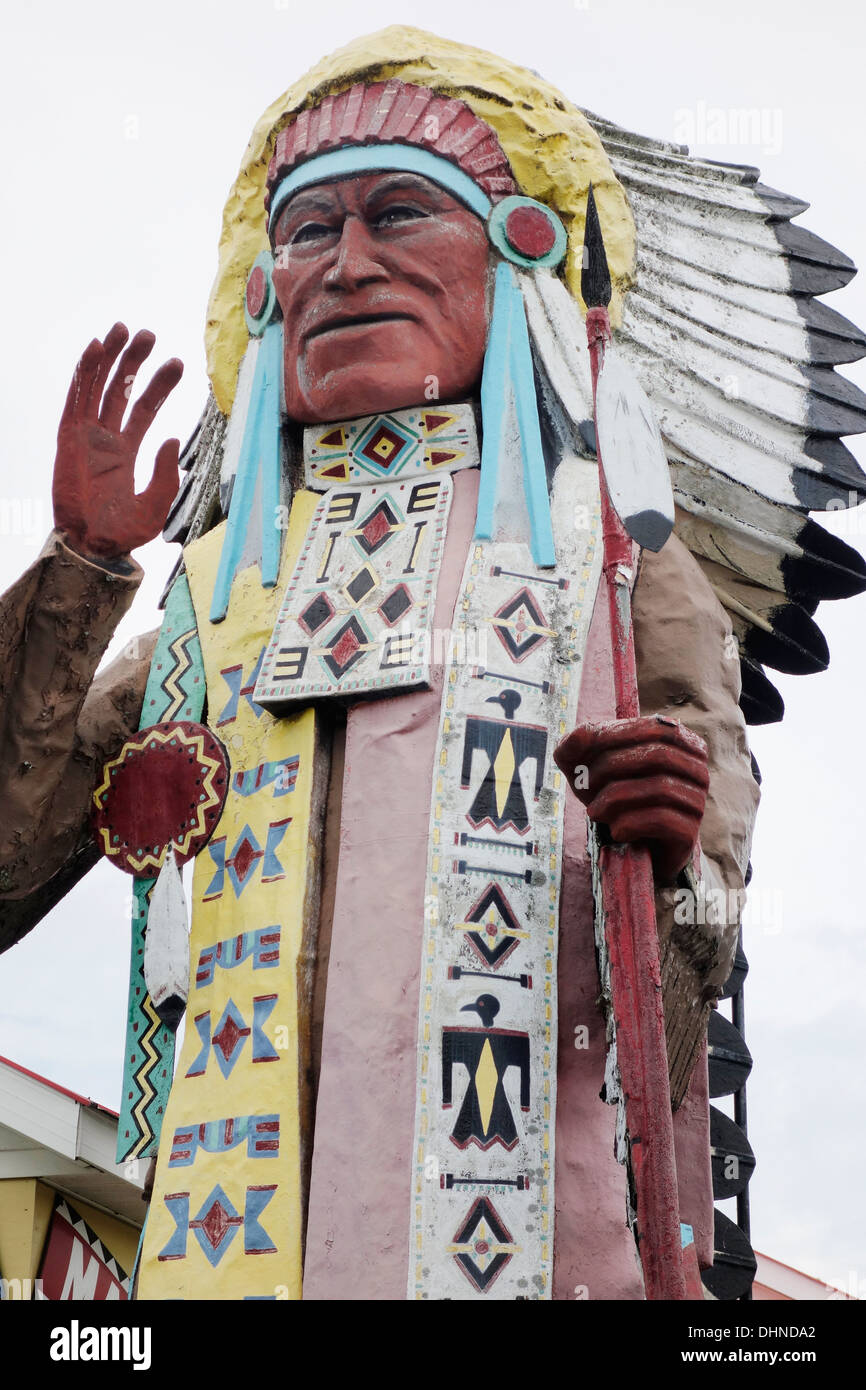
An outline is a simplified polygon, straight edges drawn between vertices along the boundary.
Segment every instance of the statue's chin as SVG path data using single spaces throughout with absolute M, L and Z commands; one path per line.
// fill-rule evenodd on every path
M 428 351 L 425 361 L 413 362 L 409 353 L 399 360 L 387 361 L 356 358 L 313 377 L 302 368 L 295 374 L 286 372 L 286 410 L 289 418 L 301 424 L 330 423 L 434 402 L 465 399 L 472 393 L 480 375 L 480 363 L 457 374 L 446 365 L 437 375 Z
M 356 381 L 344 389 L 329 391 L 322 388 L 295 402 L 287 402 L 287 414 L 292 420 L 305 425 L 342 421 L 375 414 L 388 412 L 426 403 L 424 379 L 416 384 L 403 382 L 398 389 L 393 386 L 362 385 Z

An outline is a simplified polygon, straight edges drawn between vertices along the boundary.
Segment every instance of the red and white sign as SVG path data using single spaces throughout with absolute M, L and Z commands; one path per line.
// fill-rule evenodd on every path
M 120 1301 L 129 1298 L 129 1277 L 87 1224 L 64 1199 L 58 1198 L 46 1241 L 40 1274 L 42 1298 L 50 1300 Z

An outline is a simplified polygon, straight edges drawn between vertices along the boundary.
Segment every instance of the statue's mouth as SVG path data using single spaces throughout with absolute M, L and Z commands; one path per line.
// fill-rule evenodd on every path
M 413 316 L 404 312 L 381 312 L 377 313 L 335 315 L 308 330 L 305 336 L 309 340 L 327 334 L 386 323 L 414 321 Z

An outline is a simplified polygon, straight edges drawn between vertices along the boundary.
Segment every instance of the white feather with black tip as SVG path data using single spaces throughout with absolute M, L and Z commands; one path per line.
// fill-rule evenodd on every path
M 187 907 L 181 874 L 173 849 L 169 848 L 151 894 L 145 938 L 143 967 L 146 987 L 155 1011 L 166 1027 L 175 1030 L 185 1009 L 188 991 L 189 971 L 189 931 Z

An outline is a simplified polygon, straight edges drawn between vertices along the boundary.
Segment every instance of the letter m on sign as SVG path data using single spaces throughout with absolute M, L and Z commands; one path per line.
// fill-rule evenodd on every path
M 40 1274 L 43 1296 L 48 1300 L 101 1301 L 124 1300 L 128 1298 L 129 1278 L 98 1236 L 65 1200 L 58 1197 L 45 1245 Z

